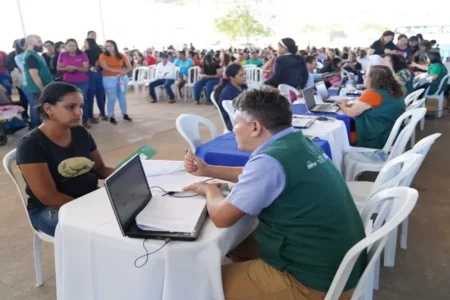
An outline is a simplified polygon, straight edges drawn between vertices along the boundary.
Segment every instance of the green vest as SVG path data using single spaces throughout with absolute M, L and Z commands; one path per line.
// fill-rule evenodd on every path
M 341 174 L 321 149 L 303 135 L 301 130 L 287 135 L 277 140 L 267 148 L 261 152 L 274 158 L 280 163 L 284 170 L 286 178 L 285 188 L 277 199 L 269 206 L 262 210 L 258 216 L 259 224 L 253 235 L 257 242 L 261 259 L 276 269 L 290 273 L 301 283 L 312 289 L 325 292 L 329 289 L 335 274 L 347 251 L 358 242 L 366 236 L 361 219 L 351 195 Z M 364 253 L 357 262 L 348 280 L 345 290 L 355 287 L 366 265 L 366 256 Z
M 370 148 L 379 149 L 383 148 L 388 138 L 394 124 L 400 115 L 405 112 L 405 105 L 404 98 L 394 98 L 388 94 L 389 93 L 385 90 L 378 89 L 374 91 L 382 96 L 382 102 L 378 107 L 369 109 L 364 112 L 355 118 L 355 120 L 357 139 L 356 146 Z
M 39 68 L 38 73 L 44 87 L 53 82 L 54 81 L 49 69 L 43 58 L 39 56 L 36 52 L 27 50 L 23 56 L 24 67 L 23 67 L 27 84 L 27 88 L 30 94 L 37 94 L 41 92 L 40 88 L 36 85 L 31 77 L 28 66 L 26 64 L 28 57 L 33 56 L 38 60 L 39 64 Z

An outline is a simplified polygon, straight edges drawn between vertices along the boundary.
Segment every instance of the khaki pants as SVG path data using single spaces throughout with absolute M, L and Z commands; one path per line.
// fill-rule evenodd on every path
M 291 275 L 285 272 L 277 270 L 264 262 L 259 257 L 255 240 L 250 236 L 230 253 L 230 256 L 235 263 L 222 266 L 222 277 L 224 293 L 227 300 L 288 300 L 324 300 L 326 293 L 310 289 L 299 282 Z M 339 299 L 342 300 L 347 300 L 352 297 L 353 289 L 343 293 Z

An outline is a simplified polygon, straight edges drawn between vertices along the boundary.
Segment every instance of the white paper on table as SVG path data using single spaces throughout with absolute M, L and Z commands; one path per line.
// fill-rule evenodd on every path
M 192 233 L 206 205 L 206 200 L 202 197 L 198 196 L 189 198 L 178 198 L 167 196 L 154 196 L 143 210 L 137 215 L 136 220 L 138 227 L 144 230 L 154 229 L 162 231 L 188 233 Z
M 144 170 L 146 177 L 165 175 L 184 170 L 184 162 L 182 161 L 177 161 L 155 160 L 142 160 L 142 162 Z

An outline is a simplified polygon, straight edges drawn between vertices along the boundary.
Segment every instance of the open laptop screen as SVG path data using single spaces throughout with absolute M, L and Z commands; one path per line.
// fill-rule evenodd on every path
M 314 95 L 314 89 L 312 86 L 311 88 L 307 88 L 302 90 L 303 95 L 306 107 L 310 110 L 314 108 L 316 105 Z
M 105 180 L 105 186 L 123 234 L 128 227 L 134 220 L 136 216 L 145 206 L 151 198 L 152 196 L 139 155 L 136 155 L 113 174 Z

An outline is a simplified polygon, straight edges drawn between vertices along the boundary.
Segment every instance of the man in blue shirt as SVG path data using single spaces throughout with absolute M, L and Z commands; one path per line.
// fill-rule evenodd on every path
M 176 65 L 179 69 L 178 86 L 180 98 L 183 97 L 182 94 L 182 90 L 188 78 L 189 70 L 191 67 L 195 66 L 195 64 L 193 60 L 189 58 L 186 58 L 186 55 L 184 51 L 179 51 L 178 54 L 178 58 L 174 61 L 175 67 Z
M 351 195 L 342 176 L 325 154 L 299 131 L 295 133 L 292 127 L 292 113 L 288 100 L 277 91 L 254 90 L 241 93 L 233 102 L 236 112 L 234 116 L 236 139 L 240 150 L 252 152 L 251 158 L 243 168 L 222 167 L 207 165 L 203 160 L 189 152 L 185 157 L 185 169 L 193 175 L 215 178 L 236 183 L 227 198 L 223 197 L 217 185 L 202 182 L 193 184 L 183 189 L 205 196 L 209 217 L 217 227 L 231 227 L 246 214 L 259 217 L 259 224 L 253 235 L 231 252 L 234 264 L 222 266 L 222 277 L 225 299 L 257 299 L 261 300 L 288 299 L 324 299 L 339 266 L 347 251 L 364 237 L 364 227 Z M 364 253 L 355 265 L 342 294 L 342 299 L 349 299 L 365 267 L 366 257 Z

